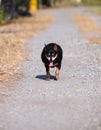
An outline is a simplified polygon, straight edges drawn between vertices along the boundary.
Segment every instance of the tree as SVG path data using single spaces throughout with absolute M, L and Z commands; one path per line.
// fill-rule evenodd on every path
M 53 7 L 55 2 L 54 0 L 50 0 L 50 6 Z
M 38 8 L 42 8 L 42 0 L 38 0 Z
M 49 6 L 53 7 L 55 4 L 55 0 L 42 0 L 43 5 Z
M 30 0 L 20 0 L 20 1 L 16 3 L 16 10 L 19 15 L 24 16 L 31 16 L 30 11 Z
M 7 21 L 17 18 L 19 16 L 31 16 L 29 9 L 30 11 L 30 0 L 1 0 L 1 5 L 4 13 L 4 17 Z

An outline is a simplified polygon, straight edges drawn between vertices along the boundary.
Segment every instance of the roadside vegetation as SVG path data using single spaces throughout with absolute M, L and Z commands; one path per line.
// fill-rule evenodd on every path
M 87 11 L 95 14 L 101 15 L 101 7 L 99 5 L 98 7 L 94 7 L 87 9 Z
M 30 38 L 35 36 L 40 32 L 49 27 L 54 19 L 54 17 L 50 15 L 35 13 L 34 14 L 32 17 L 25 17 L 23 18 L 21 17 L 15 21 L 14 21 L 10 24 L 8 24 L 4 26 L 0 26 L 0 82 L 6 81 L 11 78 L 16 74 L 18 74 L 19 71 L 16 70 L 18 70 L 21 63 L 26 57 L 26 51 L 25 53 L 26 47 L 26 43 L 28 40 Z
M 90 18 L 90 17 L 83 15 L 78 14 L 74 14 L 73 17 L 73 18 L 77 25 L 79 29 L 79 31 L 83 32 L 88 39 L 88 44 L 101 44 L 101 36 L 100 38 L 101 34 L 101 27 L 98 26 L 97 22 Z M 88 34 L 96 34 L 95 38 L 94 36 L 92 37 Z
M 100 33 L 101 31 L 101 29 L 96 22 L 97 21 L 95 21 L 89 17 L 85 15 L 79 14 L 74 14 L 73 17 L 76 22 L 78 26 L 80 31 L 85 32 L 85 33 L 90 32 L 94 33 L 95 32 L 96 33 Z

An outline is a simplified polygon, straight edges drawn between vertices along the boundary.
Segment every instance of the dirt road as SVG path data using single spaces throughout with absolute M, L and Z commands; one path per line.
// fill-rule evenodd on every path
M 56 16 L 56 19 L 52 26 L 44 32 L 39 35 L 35 38 L 30 40 L 28 46 L 29 53 L 28 58 L 23 64 L 21 68 L 23 75 L 16 83 L 0 85 L 6 89 L 1 89 L 0 94 L 1 98 L 0 105 L 0 130 L 101 130 L 101 45 L 90 45 L 86 44 L 88 39 L 84 35 L 84 34 L 79 31 L 75 23 L 72 18 L 72 14 L 75 13 L 85 14 L 94 19 L 100 24 L 101 17 L 92 15 L 86 12 L 81 8 L 69 8 L 71 9 L 51 10 L 46 11 L 46 13 L 52 14 Z M 48 81 L 45 81 L 45 69 L 40 57 L 41 52 L 44 45 L 51 42 L 55 42 L 61 45 L 63 49 L 64 53 L 61 72 L 60 73 L 60 79 L 57 81 L 52 80 Z M 50 74 L 54 75 L 54 69 L 52 69 Z

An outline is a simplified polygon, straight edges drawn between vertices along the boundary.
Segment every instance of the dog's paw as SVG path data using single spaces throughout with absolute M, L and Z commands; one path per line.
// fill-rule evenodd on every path
M 50 77 L 46 77 L 46 81 L 50 81 Z
M 57 77 L 53 77 L 55 78 L 53 79 L 57 81 L 59 79 Z

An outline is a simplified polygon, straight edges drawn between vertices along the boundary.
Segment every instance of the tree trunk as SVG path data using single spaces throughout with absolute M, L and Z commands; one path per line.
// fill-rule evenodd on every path
M 42 0 L 38 0 L 38 8 L 42 8 Z
M 54 7 L 54 2 L 55 4 L 54 0 L 50 0 L 50 3 L 51 7 Z

